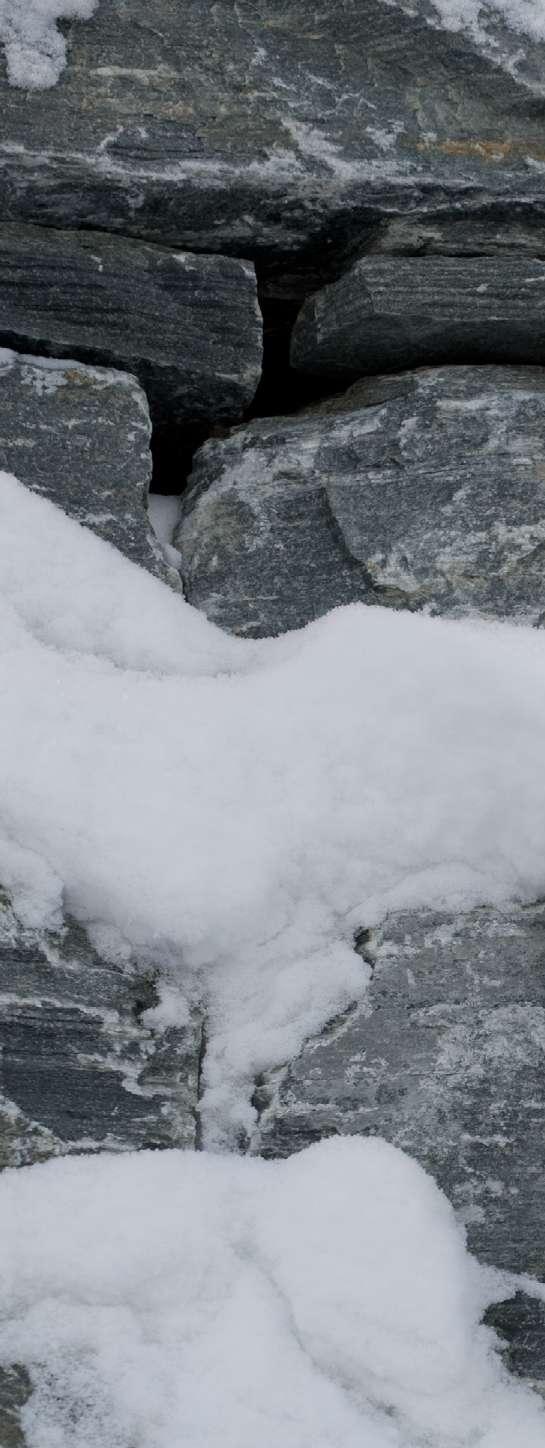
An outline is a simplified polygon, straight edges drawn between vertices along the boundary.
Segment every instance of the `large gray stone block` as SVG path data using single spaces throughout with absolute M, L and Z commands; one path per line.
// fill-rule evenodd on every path
M 447 257 L 363 257 L 340 280 L 315 293 L 302 307 L 292 335 L 291 363 L 298 370 L 332 379 L 349 379 L 365 374 L 445 362 L 545 363 L 545 261 L 515 256 L 489 258 Z
M 188 1010 L 186 1023 L 160 1025 L 144 1014 L 158 1005 L 163 987 L 156 970 L 125 966 L 101 955 L 75 921 L 68 917 L 60 929 L 52 931 L 24 926 L 15 916 L 8 893 L 0 890 L 0 1168 L 30 1164 L 57 1155 L 102 1150 L 130 1150 L 159 1147 L 194 1147 L 196 1139 L 198 1080 L 202 1028 L 198 1009 Z
M 196 256 L 124 238 L 86 232 L 56 231 L 40 227 L 10 225 L 0 228 L 0 341 L 15 347 L 59 357 L 78 357 L 89 363 L 124 368 L 140 378 L 156 421 L 232 421 L 240 417 L 254 396 L 260 376 L 262 353 L 262 321 L 257 299 L 254 267 L 248 262 L 217 256 Z
M 338 605 L 361 601 L 455 616 L 476 614 L 539 623 L 545 608 L 545 369 L 447 367 L 361 381 L 341 397 L 292 417 L 261 420 L 235 430 L 228 439 L 209 441 L 197 454 L 177 536 L 187 597 L 219 625 L 239 634 L 261 636 L 300 626 Z
M 0 470 L 15 474 L 24 484 L 60 507 L 63 511 L 123 552 L 128 558 L 172 585 L 179 586 L 179 576 L 168 564 L 150 524 L 146 505 L 151 474 L 150 421 L 146 398 L 135 378 L 121 372 L 84 366 L 77 362 L 50 362 L 0 349 Z
M 255 1101 L 261 1111 L 252 1150 L 268 1157 L 284 1156 L 330 1134 L 380 1135 L 415 1157 L 435 1177 L 466 1224 L 470 1248 L 487 1264 L 545 1279 L 545 905 L 475 910 L 460 916 L 423 910 L 391 917 L 377 931 L 361 933 L 358 946 L 373 968 L 367 999 L 304 1046 L 298 1058 L 276 1074 L 257 1083 Z M 508 1342 L 507 1355 L 511 1367 L 545 1389 L 544 1306 L 521 1293 L 514 1301 L 492 1309 L 490 1319 Z
M 13 89 L 1 75 L 0 196 L 2 219 L 115 231 L 196 250 L 270 256 L 343 244 L 356 234 L 372 243 L 400 216 L 409 218 L 414 238 L 428 216 L 485 225 L 485 244 L 494 247 L 522 231 L 542 235 L 544 222 L 542 94 L 545 74 L 545 49 L 481 13 L 481 29 L 490 26 L 490 44 L 440 28 L 433 5 L 423 0 L 404 6 L 368 0 L 238 0 L 238 4 L 191 0 L 136 0 L 103 0 L 90 21 L 67 24 L 68 64 L 56 87 L 46 92 Z

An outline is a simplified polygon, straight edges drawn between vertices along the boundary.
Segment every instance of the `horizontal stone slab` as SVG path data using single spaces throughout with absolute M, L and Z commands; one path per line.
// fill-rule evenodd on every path
M 314 294 L 303 305 L 292 334 L 291 361 L 293 368 L 312 374 L 348 380 L 363 374 L 445 362 L 545 363 L 545 262 L 513 255 L 493 258 L 435 257 L 365 257 L 358 261 L 341 279 Z
M 93 946 L 82 928 L 69 916 L 58 930 L 31 928 L 16 918 L 8 893 L 0 889 L 0 1168 L 35 1163 L 51 1156 L 87 1151 L 195 1146 L 201 1022 L 197 1009 L 187 1012 L 187 1024 L 161 1026 L 147 1022 L 145 1013 L 159 1003 L 162 987 L 156 972 L 110 959 Z
M 462 214 L 485 222 L 486 244 L 496 246 L 515 234 L 525 207 L 530 228 L 544 226 L 545 202 L 539 169 L 544 157 L 542 114 L 536 99 L 545 84 L 545 48 L 482 12 L 477 35 L 442 29 L 432 4 L 385 5 L 382 0 L 340 0 L 334 5 L 308 0 L 210 5 L 210 0 L 154 0 L 152 19 L 148 0 L 103 1 L 86 23 L 66 23 L 68 63 L 56 86 L 47 91 L 15 89 L 1 73 L 0 201 L 2 218 L 121 232 L 169 244 L 269 258 L 361 237 L 372 241 L 399 214 L 422 220 L 439 210 L 456 223 Z M 502 214 L 490 215 L 491 201 L 508 202 Z
M 262 354 L 262 325 L 252 263 L 219 256 L 197 256 L 98 233 L 47 230 L 43 227 L 0 226 L 0 343 L 57 357 L 75 357 L 90 363 L 123 368 L 136 375 L 146 391 L 155 421 L 233 421 L 240 416 L 253 398 L 260 377 Z
M 123 552 L 128 558 L 170 584 L 179 587 L 179 575 L 169 567 L 149 521 L 146 505 L 151 474 L 150 419 L 145 395 L 134 377 L 117 371 L 88 367 L 76 361 L 61 362 L 24 356 L 0 348 L 0 470 L 15 474 L 21 482 L 59 506 L 65 513 Z
M 545 369 L 447 366 L 362 381 L 340 397 L 291 417 L 260 420 L 235 430 L 228 439 L 209 441 L 197 454 L 177 536 L 187 597 L 216 623 L 236 633 L 258 637 L 301 626 L 336 606 L 360 601 L 454 616 L 474 615 L 540 622 L 545 612 Z

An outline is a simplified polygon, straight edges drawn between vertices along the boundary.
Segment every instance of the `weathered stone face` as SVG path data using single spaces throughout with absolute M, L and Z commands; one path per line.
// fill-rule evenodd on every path
M 347 380 L 365 374 L 445 362 L 543 363 L 545 359 L 545 262 L 511 256 L 490 258 L 425 257 L 363 258 L 335 283 L 318 292 L 304 303 L 293 333 L 291 349 L 292 367 L 325 378 Z
M 76 521 L 88 527 L 131 559 L 175 587 L 179 582 L 175 571 L 169 567 L 149 523 L 146 504 L 151 473 L 150 435 L 151 427 L 146 399 L 135 378 L 119 372 L 90 368 L 76 362 L 52 363 L 0 350 L 0 470 L 13 473 L 27 486 L 51 500 Z
M 0 229 L 0 338 L 15 347 L 55 356 L 78 356 L 84 361 L 127 369 L 137 375 L 146 392 L 156 421 L 232 421 L 239 418 L 253 398 L 260 376 L 262 327 L 253 266 L 247 262 L 216 256 L 194 256 L 99 233 L 56 231 L 36 226 L 8 226 Z
M 414 236 L 427 215 L 484 217 L 493 201 L 499 207 L 486 229 L 489 246 L 518 225 L 543 230 L 545 211 L 538 164 L 544 157 L 542 115 L 535 96 L 543 90 L 545 49 L 535 43 L 528 54 L 520 37 L 499 24 L 488 48 L 437 26 L 433 7 L 422 0 L 405 9 L 376 0 L 275 0 L 241 0 L 236 6 L 200 0 L 155 0 L 151 16 L 148 0 L 107 0 L 86 23 L 69 26 L 69 65 L 53 91 L 27 93 L 2 85 L 1 203 L 3 219 L 115 231 L 191 248 L 270 257 L 324 244 L 373 239 L 392 216 L 410 216 Z
M 59 932 L 25 927 L 17 920 L 5 891 L 0 893 L 0 992 L 3 998 L 0 1025 L 0 1167 L 24 1165 L 67 1153 L 103 1150 L 124 1150 L 195 1145 L 201 1024 L 198 1010 L 189 1011 L 187 1023 L 162 1027 L 146 1023 L 145 1013 L 160 1000 L 161 985 L 154 970 L 129 969 L 102 957 L 76 922 L 68 918 Z
M 32 1388 L 29 1376 L 25 1368 L 19 1364 L 14 1364 L 7 1367 L 0 1366 L 0 1440 L 3 1448 L 25 1448 L 27 1441 L 23 1433 L 20 1414 L 31 1393 Z
M 485 1263 L 545 1279 L 544 1215 L 545 1211 L 545 906 L 477 909 L 461 916 L 425 911 L 394 915 L 376 932 L 366 932 L 361 948 L 374 967 L 367 1000 L 306 1045 L 299 1056 L 274 1078 L 260 1082 L 255 1098 L 262 1110 L 253 1149 L 264 1156 L 284 1156 L 330 1134 L 380 1135 L 415 1157 L 438 1181 L 466 1224 L 470 1247 Z M 494 1308 L 493 1321 L 508 1336 L 510 1359 L 517 1370 L 545 1385 L 545 1345 L 542 1303 Z
M 457 368 L 425 370 L 361 382 L 343 397 L 291 418 L 262 420 L 235 431 L 227 440 L 209 442 L 197 455 L 177 537 L 187 597 L 216 622 L 236 633 L 261 636 L 297 627 L 337 606 L 358 600 L 458 616 L 469 614 L 540 622 L 545 605 L 542 556 L 545 536 L 545 369 Z

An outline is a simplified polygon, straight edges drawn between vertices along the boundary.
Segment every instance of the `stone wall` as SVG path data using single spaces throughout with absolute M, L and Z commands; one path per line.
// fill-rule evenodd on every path
M 282 633 L 349 602 L 542 625 L 545 615 L 545 224 L 543 112 L 545 45 L 526 46 L 499 21 L 484 37 L 439 27 L 424 0 L 408 8 L 375 0 L 263 0 L 211 6 L 208 0 L 155 0 L 153 24 L 148 0 L 107 0 L 85 24 L 67 25 L 68 65 L 55 89 L 24 91 L 0 81 L 0 465 L 173 587 L 229 632 L 252 637 Z M 542 903 L 529 908 L 485 909 L 459 917 L 407 913 L 354 941 L 373 968 L 369 998 L 254 1089 L 260 1116 L 251 1151 L 281 1156 L 329 1133 L 380 1134 L 402 1146 L 432 1171 L 462 1215 L 472 1248 L 485 1262 L 545 1280 L 545 929 Z M 70 917 L 52 934 L 22 925 L 5 890 L 0 897 L 0 1163 L 13 1166 L 69 1151 L 198 1145 L 199 1080 L 206 1034 L 198 1000 L 185 1024 L 157 1026 L 149 1016 L 165 988 L 160 966 L 122 968 L 99 950 Z M 544 1308 L 521 1294 L 494 1315 L 512 1370 L 544 1387 Z M 161 457 L 160 490 L 183 496 L 174 549 L 163 551 L 145 509 L 152 476 L 151 431 Z M 29 1386 L 20 1365 L 0 1378 L 0 1416 L 6 1445 L 23 1442 L 15 1418 Z

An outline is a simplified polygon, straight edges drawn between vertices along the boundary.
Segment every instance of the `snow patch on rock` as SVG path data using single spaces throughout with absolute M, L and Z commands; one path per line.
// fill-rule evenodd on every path
M 9 82 L 14 86 L 30 90 L 48 89 L 56 84 L 66 64 L 66 42 L 56 23 L 64 19 L 88 19 L 96 8 L 98 0 L 0 0 L 0 40 L 4 46 Z
M 358 605 L 336 611 L 297 633 L 254 643 L 226 636 L 172 591 L 5 473 L 0 492 L 0 834 L 20 851 L 6 879 L 38 913 L 54 909 L 62 885 L 66 907 L 82 921 L 109 927 L 133 949 L 171 972 L 167 984 L 204 1001 L 209 1014 L 203 1107 L 208 1145 L 230 1143 L 251 1132 L 256 1113 L 250 1103 L 255 1077 L 294 1056 L 306 1038 L 365 992 L 368 968 L 353 950 L 354 932 L 394 910 L 428 905 L 454 909 L 543 895 L 545 876 L 545 634 L 527 627 L 441 620 Z M 47 867 L 40 879 L 35 856 Z
M 274 1162 L 181 1152 L 150 1153 L 61 1161 L 4 1173 L 0 1181 L 0 1359 L 27 1364 L 35 1390 L 22 1415 L 28 1448 L 134 1448 L 171 1448 L 174 1443 L 193 1448 L 354 1448 L 510 1448 L 542 1448 L 545 1418 L 538 1398 L 506 1377 L 493 1350 L 493 1335 L 479 1324 L 485 1304 L 507 1290 L 501 1276 L 479 1268 L 468 1255 L 451 1207 L 429 1177 L 408 1157 L 380 1140 L 328 1140 L 286 1161 Z

